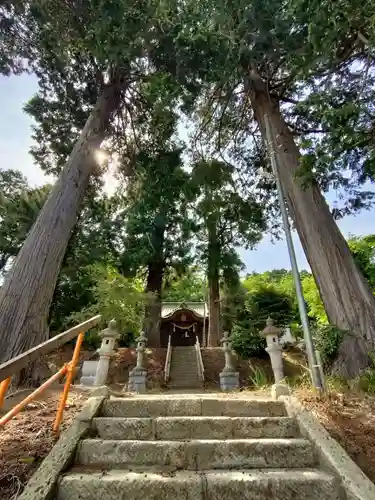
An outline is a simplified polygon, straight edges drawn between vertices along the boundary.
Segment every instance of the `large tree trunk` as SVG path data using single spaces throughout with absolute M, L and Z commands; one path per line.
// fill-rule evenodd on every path
M 217 347 L 220 343 L 220 299 L 219 276 L 220 249 L 217 236 L 217 224 L 214 216 L 210 216 L 208 220 L 208 271 L 209 305 L 209 323 L 207 343 L 207 347 Z
M 375 337 L 375 299 L 367 282 L 356 265 L 348 247 L 331 214 L 328 206 L 316 182 L 304 189 L 296 175 L 300 164 L 300 154 L 292 135 L 280 112 L 279 105 L 269 96 L 265 86 L 261 87 L 258 82 L 252 81 L 250 85 L 250 96 L 254 112 L 264 139 L 266 138 L 265 129 L 265 116 L 268 115 L 274 142 L 282 186 L 287 200 L 288 207 L 321 295 L 330 323 L 350 332 L 345 338 L 340 348 L 338 357 L 334 366 L 334 371 L 348 377 L 356 376 L 368 363 L 368 345 L 373 346 Z
M 118 108 L 120 100 L 120 87 L 116 84 L 107 87 L 103 92 L 89 118 L 61 174 L 23 245 L 1 289 L 0 300 L 0 359 L 4 362 L 45 340 L 48 335 L 48 315 L 59 271 L 76 218 L 87 187 L 90 175 L 97 165 L 95 150 L 99 148 L 106 134 L 112 113 Z
M 146 293 L 150 294 L 149 301 L 145 309 L 144 330 L 145 334 L 148 339 L 148 345 L 151 347 L 160 347 L 161 304 L 161 299 L 163 279 L 165 263 L 164 258 L 165 217 L 161 217 L 155 221 L 155 226 L 151 241 L 153 246 L 153 255 L 148 265 L 148 275 L 146 289 Z

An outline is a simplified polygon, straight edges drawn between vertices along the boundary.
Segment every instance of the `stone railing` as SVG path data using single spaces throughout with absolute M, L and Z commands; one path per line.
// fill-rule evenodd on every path
M 171 335 L 169 335 L 168 345 L 166 358 L 164 372 L 164 381 L 167 383 L 169 380 L 170 376 L 170 372 L 171 362 L 172 352 Z
M 204 381 L 205 377 L 204 370 L 205 372 L 204 367 L 201 349 L 200 343 L 198 337 L 196 337 L 195 349 L 196 351 L 197 361 L 198 375 L 200 379 L 200 380 Z

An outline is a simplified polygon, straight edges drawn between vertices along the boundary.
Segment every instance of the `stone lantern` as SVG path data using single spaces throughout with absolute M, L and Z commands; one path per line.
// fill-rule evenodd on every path
M 128 388 L 129 392 L 143 393 L 146 392 L 146 382 L 147 372 L 144 366 L 144 355 L 146 348 L 147 338 L 143 332 L 141 332 L 139 337 L 136 339 L 137 343 L 137 362 L 135 367 L 129 374 Z
M 97 351 L 100 357 L 97 366 L 95 379 L 94 386 L 101 386 L 106 385 L 109 368 L 110 359 L 115 353 L 115 344 L 119 337 L 120 336 L 117 330 L 116 322 L 114 319 L 109 322 L 108 328 L 105 329 L 99 334 L 102 340 L 101 346 Z
M 289 390 L 288 387 L 281 383 L 284 378 L 282 351 L 282 346 L 280 342 L 280 337 L 282 333 L 282 329 L 274 326 L 272 318 L 269 317 L 266 322 L 266 328 L 261 332 L 261 336 L 265 338 L 267 345 L 266 350 L 270 357 L 275 383 L 272 388 L 272 392 L 275 398 L 281 395 L 289 394 Z
M 223 347 L 225 358 L 225 366 L 223 370 L 220 374 L 220 386 L 223 391 L 231 391 L 235 390 L 239 388 L 239 373 L 235 371 L 232 361 L 231 342 L 230 337 L 228 332 L 224 332 L 223 337 L 221 340 Z

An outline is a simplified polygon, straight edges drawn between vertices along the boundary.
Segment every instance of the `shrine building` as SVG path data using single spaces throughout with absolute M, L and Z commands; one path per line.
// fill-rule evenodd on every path
M 160 333 L 160 346 L 166 348 L 168 345 L 169 336 L 171 336 L 171 342 L 172 346 L 193 346 L 198 338 L 201 346 L 205 346 L 207 337 L 209 317 L 207 304 L 204 302 L 162 302 Z

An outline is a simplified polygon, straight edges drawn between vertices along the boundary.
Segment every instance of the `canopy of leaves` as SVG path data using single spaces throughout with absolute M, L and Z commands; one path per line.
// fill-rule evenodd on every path
M 181 15 L 184 20 L 175 44 L 176 57 L 202 87 L 194 107 L 193 118 L 196 125 L 196 139 L 205 148 L 227 158 L 240 169 L 240 178 L 262 197 L 274 187 L 261 178 L 261 169 L 268 168 L 264 156 L 264 149 L 246 90 L 258 80 L 265 82 L 271 98 L 278 102 L 287 121 L 305 155 L 302 164 L 301 173 L 306 183 L 316 180 L 323 190 L 339 189 L 342 198 L 334 209 L 334 216 L 339 217 L 371 205 L 375 194 L 362 186 L 367 180 L 373 178 L 374 165 L 373 134 L 373 117 L 374 87 L 373 54 L 358 36 L 362 28 L 368 38 L 374 30 L 368 13 L 373 11 L 368 1 L 361 5 L 357 2 L 323 2 L 323 9 L 312 7 L 302 0 L 279 1 L 275 0 L 238 0 L 234 2 L 202 0 L 185 3 Z M 274 210 L 272 196 L 268 193 L 269 210 Z M 325 22 L 319 22 L 325 16 Z
M 202 272 L 194 268 L 188 268 L 183 276 L 173 275 L 168 281 L 168 285 L 165 287 L 163 295 L 163 300 L 167 302 L 169 301 L 173 302 L 175 301 L 182 302 L 191 301 L 202 302 L 207 301 L 207 282 Z
M 13 170 L 0 170 L 0 274 L 6 270 L 7 263 L 13 258 L 16 257 L 24 241 L 47 197 L 51 187 L 47 185 L 41 188 L 30 188 L 26 180 L 19 171 Z
M 86 270 L 93 283 L 92 289 L 93 301 L 91 305 L 70 316 L 69 321 L 75 323 L 83 321 L 93 316 L 99 311 L 102 316 L 102 322 L 99 328 L 106 326 L 110 320 L 115 319 L 117 324 L 118 330 L 121 335 L 121 341 L 123 345 L 129 345 L 140 332 L 143 316 L 144 309 L 147 298 L 143 291 L 144 283 L 138 279 L 128 279 L 121 275 L 117 270 L 110 266 L 95 264 Z
M 360 237 L 351 236 L 348 241 L 351 252 L 357 264 L 363 273 L 365 277 L 368 281 L 375 294 L 375 235 L 371 233 L 371 235 Z
M 162 239 L 162 264 L 166 269 L 171 268 L 181 270 L 189 260 L 191 247 L 189 239 L 192 224 L 188 209 L 191 193 L 188 174 L 182 167 L 180 148 L 171 150 L 143 151 L 136 155 L 134 163 L 134 170 L 129 189 L 129 195 L 126 207 L 120 216 L 126 223 L 125 251 L 120 258 L 122 270 L 126 274 L 136 274 L 140 268 L 145 268 L 155 258 L 160 238 Z

